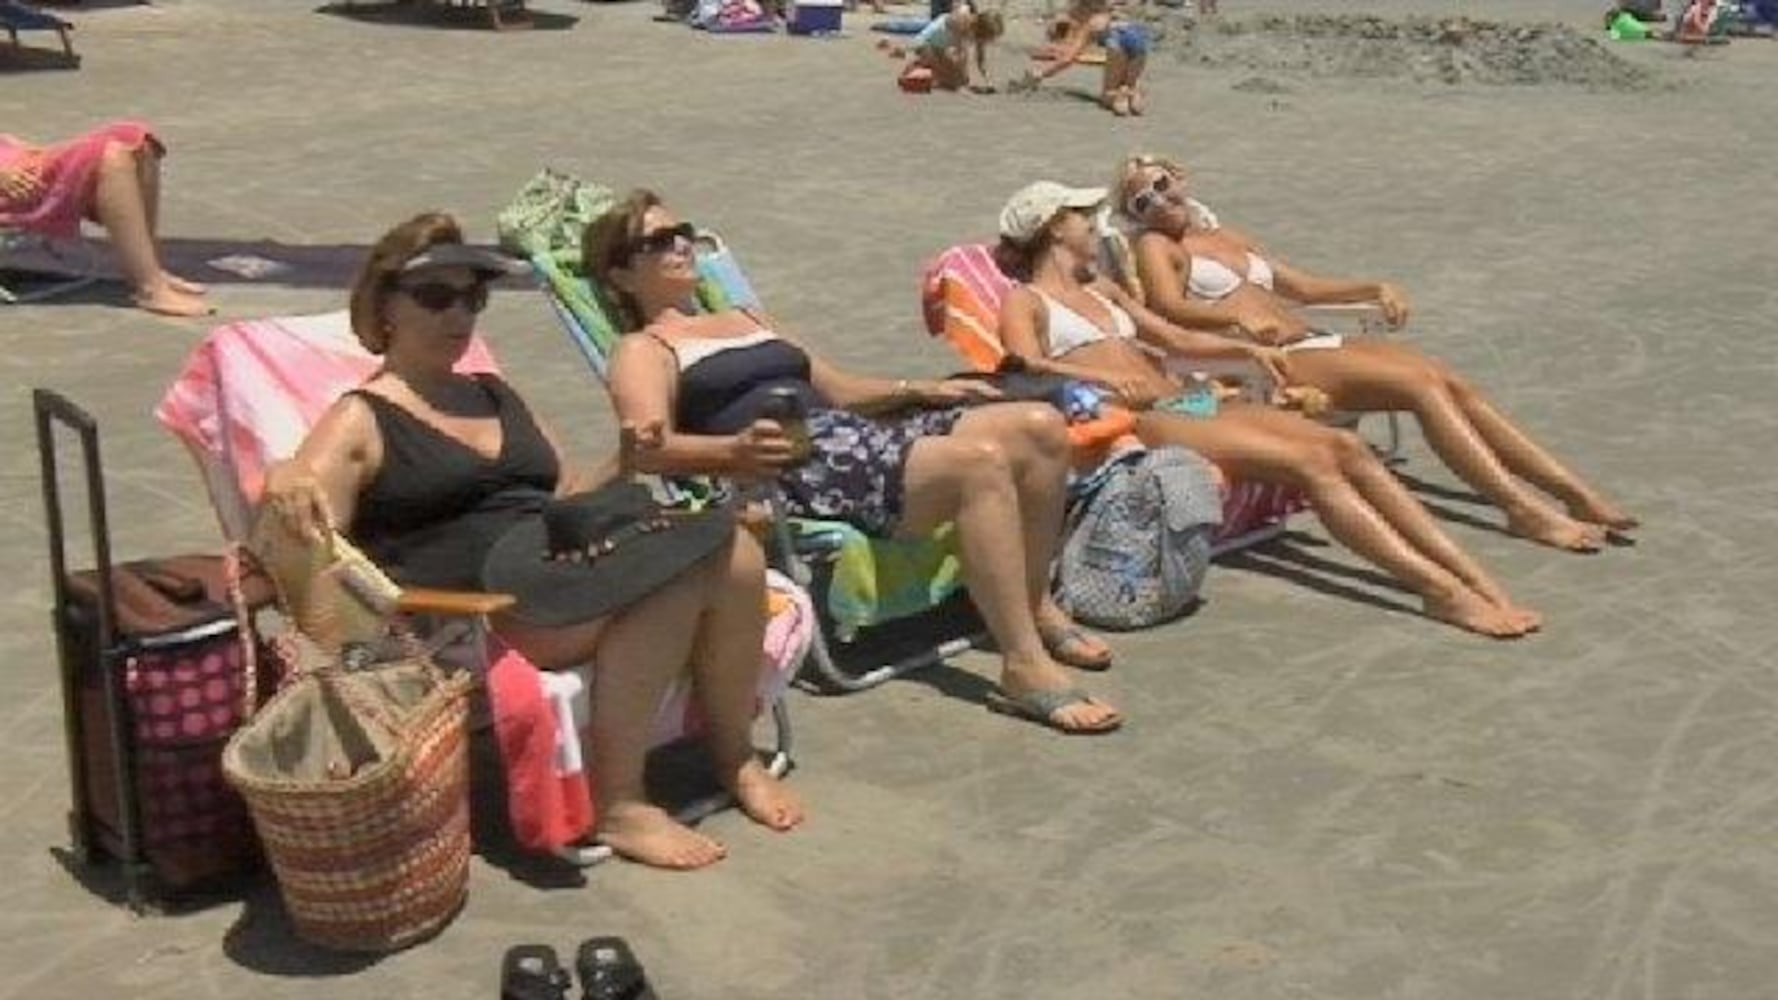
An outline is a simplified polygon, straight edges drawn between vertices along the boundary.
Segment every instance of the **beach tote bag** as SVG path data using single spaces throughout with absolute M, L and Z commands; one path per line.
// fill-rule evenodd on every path
M 615 205 L 617 197 L 611 190 L 546 166 L 534 176 L 497 215 L 496 226 L 500 245 L 508 251 L 529 259 L 542 253 L 569 262 L 578 271 L 582 238 L 586 225 Z
M 1221 520 L 1220 492 L 1211 468 L 1195 454 L 1181 448 L 1133 449 L 1109 461 L 1098 474 L 1099 481 L 1074 508 L 1056 573 L 1057 602 L 1080 622 L 1096 627 L 1119 630 L 1145 628 L 1184 614 L 1198 595 L 1210 561 L 1212 539 Z
M 297 935 L 315 944 L 339 950 L 381 952 L 402 948 L 431 936 L 448 923 L 466 900 L 470 846 L 468 787 L 468 675 L 446 675 L 416 646 L 398 659 L 353 670 L 343 659 L 300 641 L 298 676 L 228 742 L 223 755 L 224 773 L 245 799 Z

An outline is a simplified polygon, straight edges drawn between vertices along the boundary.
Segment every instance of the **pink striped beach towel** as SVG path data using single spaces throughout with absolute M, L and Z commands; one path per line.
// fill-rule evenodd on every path
M 194 350 L 156 409 L 155 417 L 187 446 L 203 469 L 226 536 L 244 539 L 251 511 L 263 487 L 265 471 L 273 463 L 293 454 L 310 428 L 339 396 L 371 377 L 381 360 L 364 349 L 352 332 L 347 312 L 245 321 L 215 328 Z M 458 371 L 498 373 L 498 366 L 478 334 L 458 365 Z
M 991 247 L 983 244 L 963 244 L 944 251 L 927 266 L 922 287 L 922 312 L 929 334 L 944 339 L 976 370 L 994 370 L 1005 353 L 997 332 L 1001 300 L 1014 283 L 996 264 Z M 1298 491 L 1278 485 L 1250 482 L 1230 482 L 1225 475 L 1223 520 L 1216 542 L 1238 539 L 1282 523 L 1291 514 L 1307 508 L 1306 498 Z

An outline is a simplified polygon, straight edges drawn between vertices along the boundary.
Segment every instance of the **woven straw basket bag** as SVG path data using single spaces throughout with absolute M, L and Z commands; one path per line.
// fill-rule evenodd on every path
M 382 952 L 402 948 L 436 933 L 456 914 L 466 897 L 470 848 L 468 797 L 468 694 L 473 682 L 464 674 L 446 676 L 416 642 L 407 641 L 403 657 L 351 670 L 344 664 L 357 656 L 301 639 L 292 661 L 295 678 L 228 742 L 223 754 L 223 773 L 245 798 L 298 935 L 316 944 L 341 950 Z M 286 607 L 300 623 L 309 617 L 308 609 Z
M 386 951 L 405 947 L 437 932 L 454 916 L 466 898 L 470 850 L 467 736 L 469 678 L 444 676 L 428 658 L 418 657 L 349 672 L 335 665 L 306 670 L 230 740 L 222 756 L 225 775 L 245 798 L 298 935 L 316 944 L 345 951 Z

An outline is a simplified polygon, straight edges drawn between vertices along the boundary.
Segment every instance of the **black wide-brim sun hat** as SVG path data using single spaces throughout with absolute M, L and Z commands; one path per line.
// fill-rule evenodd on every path
M 483 566 L 482 581 L 485 589 L 517 598 L 510 614 L 526 623 L 554 627 L 585 623 L 625 608 L 661 588 L 727 544 L 734 532 L 734 511 L 726 507 L 689 512 L 659 507 L 645 486 L 621 483 L 549 503 L 538 517 L 525 520 L 508 531 L 492 547 Z

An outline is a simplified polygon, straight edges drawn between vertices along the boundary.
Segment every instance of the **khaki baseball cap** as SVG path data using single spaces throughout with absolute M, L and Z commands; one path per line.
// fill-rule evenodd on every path
M 1095 208 L 1107 200 L 1107 188 L 1076 188 L 1049 181 L 1037 181 L 1021 189 L 1010 198 L 1000 213 L 999 229 L 1002 236 L 1016 243 L 1030 242 L 1062 209 L 1073 208 L 1082 209 Z

